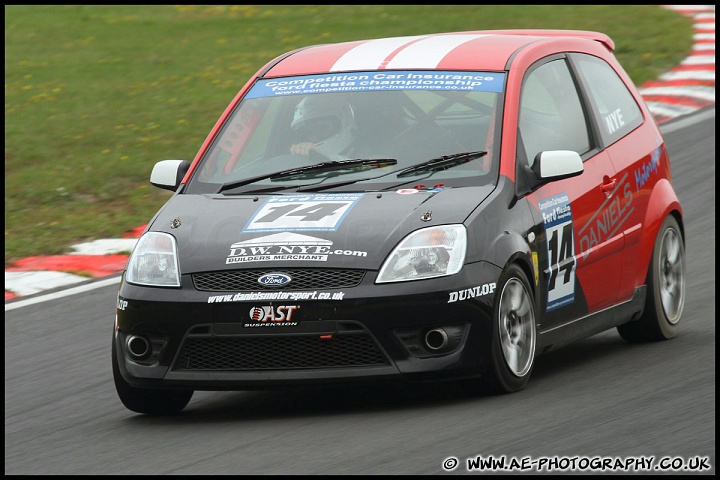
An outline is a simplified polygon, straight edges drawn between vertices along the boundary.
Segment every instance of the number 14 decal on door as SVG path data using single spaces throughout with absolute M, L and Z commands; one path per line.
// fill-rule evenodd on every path
M 567 194 L 562 193 L 539 202 L 538 206 L 543 217 L 546 234 L 549 266 L 550 272 L 548 283 L 548 297 L 546 311 L 550 311 L 568 304 L 574 302 L 575 276 L 576 265 L 571 205 Z

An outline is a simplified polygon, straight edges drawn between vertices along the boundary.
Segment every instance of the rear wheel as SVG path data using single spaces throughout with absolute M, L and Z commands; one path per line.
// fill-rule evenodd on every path
M 194 390 L 169 390 L 147 389 L 136 388 L 127 383 L 120 373 L 115 342 L 113 338 L 112 353 L 112 367 L 113 377 L 117 393 L 124 406 L 130 410 L 139 413 L 151 415 L 163 415 L 176 414 L 180 412 L 186 407 L 194 393 Z
M 531 287 L 523 270 L 518 265 L 510 265 L 500 278 L 497 288 L 497 300 L 494 308 L 491 353 L 491 365 L 488 372 L 479 380 L 466 380 L 464 385 L 470 392 L 505 393 L 515 392 L 524 388 L 530 377 L 534 364 L 537 336 L 535 303 Z
M 674 337 L 677 333 L 685 299 L 685 250 L 683 238 L 677 221 L 671 214 L 665 220 L 658 234 L 646 280 L 648 291 L 644 310 L 640 319 L 617 327 L 622 338 L 629 342 L 640 342 L 664 340 Z

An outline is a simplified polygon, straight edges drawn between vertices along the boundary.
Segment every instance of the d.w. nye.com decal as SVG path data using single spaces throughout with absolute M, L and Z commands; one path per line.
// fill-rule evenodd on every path
M 367 252 L 352 250 L 333 248 L 333 242 L 328 240 L 304 235 L 289 233 L 278 233 L 271 235 L 235 243 L 231 245 L 229 254 L 226 260 L 226 264 L 249 262 L 276 261 L 327 261 L 330 255 L 343 256 L 367 257 Z

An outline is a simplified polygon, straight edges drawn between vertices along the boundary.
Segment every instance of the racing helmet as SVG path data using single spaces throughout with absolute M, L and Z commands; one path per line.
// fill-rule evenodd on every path
M 293 120 L 291 124 L 291 129 L 299 134 L 305 140 L 313 142 L 317 150 L 324 155 L 331 158 L 345 151 L 352 142 L 355 125 L 354 113 L 352 107 L 343 95 L 333 94 L 313 94 L 304 98 L 296 107 Z

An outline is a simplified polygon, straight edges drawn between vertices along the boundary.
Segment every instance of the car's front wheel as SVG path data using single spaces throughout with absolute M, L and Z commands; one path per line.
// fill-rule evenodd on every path
M 130 385 L 122 376 L 119 369 L 115 341 L 113 338 L 112 353 L 112 367 L 113 377 L 117 393 L 124 406 L 130 410 L 139 413 L 151 415 L 163 415 L 176 414 L 180 412 L 186 407 L 194 393 L 194 390 L 170 390 L 148 389 L 136 388 Z
M 530 377 L 534 364 L 537 337 L 536 320 L 536 311 L 533 292 L 525 274 L 519 266 L 512 264 L 501 274 L 496 290 L 497 296 L 494 308 L 491 350 L 491 364 L 488 370 L 480 380 L 465 380 L 464 386 L 469 392 L 506 393 L 514 392 L 524 388 Z
M 618 331 L 622 338 L 631 343 L 662 340 L 674 337 L 677 333 L 685 299 L 685 248 L 682 233 L 676 219 L 671 214 L 664 221 L 659 231 L 654 247 L 646 282 L 648 291 L 644 310 L 640 320 L 627 323 L 618 327 Z

